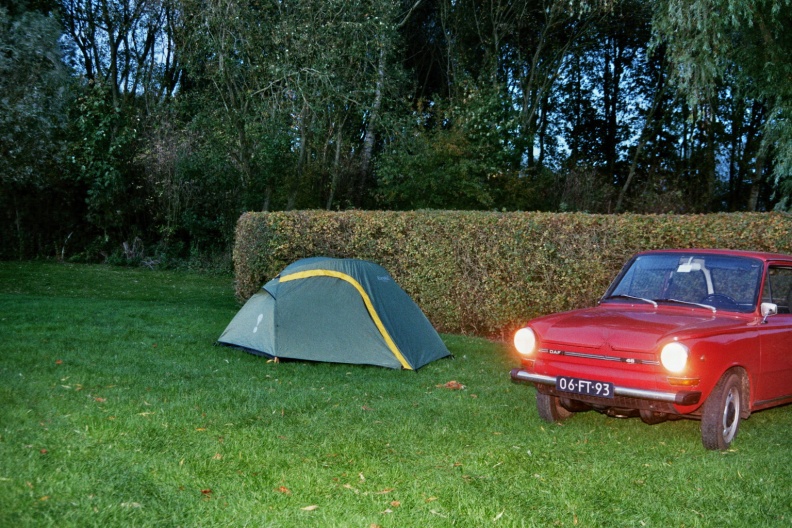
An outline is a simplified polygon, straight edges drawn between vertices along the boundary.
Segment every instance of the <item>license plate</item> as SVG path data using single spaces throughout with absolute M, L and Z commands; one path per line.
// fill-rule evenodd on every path
M 556 389 L 560 391 L 599 397 L 610 398 L 614 398 L 614 387 L 612 383 L 569 377 L 558 376 L 556 382 Z

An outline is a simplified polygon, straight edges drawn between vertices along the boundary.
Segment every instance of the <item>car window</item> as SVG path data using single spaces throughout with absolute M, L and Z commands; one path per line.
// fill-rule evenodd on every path
M 792 311 L 792 285 L 792 267 L 785 267 L 771 266 L 769 269 L 763 293 L 763 302 L 771 302 L 777 305 L 779 314 L 790 314 Z
M 756 294 L 756 279 L 760 270 L 756 268 L 753 280 L 745 280 L 744 274 L 744 270 L 739 269 L 719 268 L 715 268 L 710 271 L 715 292 L 728 296 L 741 304 L 750 304 L 754 302 L 754 298 Z
M 706 278 L 703 272 L 699 270 L 685 273 L 675 273 L 668 287 L 667 297 L 688 302 L 698 302 L 707 296 L 707 283 Z
M 637 256 L 609 289 L 606 298 L 614 296 L 613 302 L 624 302 L 626 298 L 635 297 L 653 301 L 670 300 L 704 304 L 720 310 L 750 312 L 756 308 L 763 267 L 760 261 L 749 257 L 688 253 L 657 253 Z

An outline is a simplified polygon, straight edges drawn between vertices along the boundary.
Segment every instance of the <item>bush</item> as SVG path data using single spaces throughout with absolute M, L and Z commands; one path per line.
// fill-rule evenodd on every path
M 238 220 L 234 253 L 237 299 L 244 301 L 295 259 L 313 256 L 366 259 L 382 264 L 416 301 L 439 331 L 505 338 L 528 319 L 546 313 L 594 305 L 630 255 L 641 250 L 678 247 L 725 248 L 792 253 L 792 215 L 780 213 L 763 213 L 696 215 L 594 215 L 578 213 L 507 213 L 423 211 L 411 212 L 298 212 L 246 213 Z

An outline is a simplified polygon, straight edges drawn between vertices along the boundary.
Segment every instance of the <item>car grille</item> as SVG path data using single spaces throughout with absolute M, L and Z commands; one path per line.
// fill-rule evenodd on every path
M 635 357 L 622 357 L 603 354 L 598 354 L 579 352 L 549 348 L 540 348 L 538 352 L 556 356 L 572 357 L 622 363 L 636 365 L 649 365 L 658 366 L 660 362 L 653 359 L 643 359 Z

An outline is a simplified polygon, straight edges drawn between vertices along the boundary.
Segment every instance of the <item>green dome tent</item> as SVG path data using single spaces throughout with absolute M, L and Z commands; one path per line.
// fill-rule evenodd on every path
M 252 353 L 272 357 L 325 362 L 360 364 L 415 370 L 432 361 L 451 355 L 441 339 L 421 310 L 381 266 L 364 260 L 316 257 L 295 261 L 249 299 L 220 336 L 218 343 L 242 348 Z

